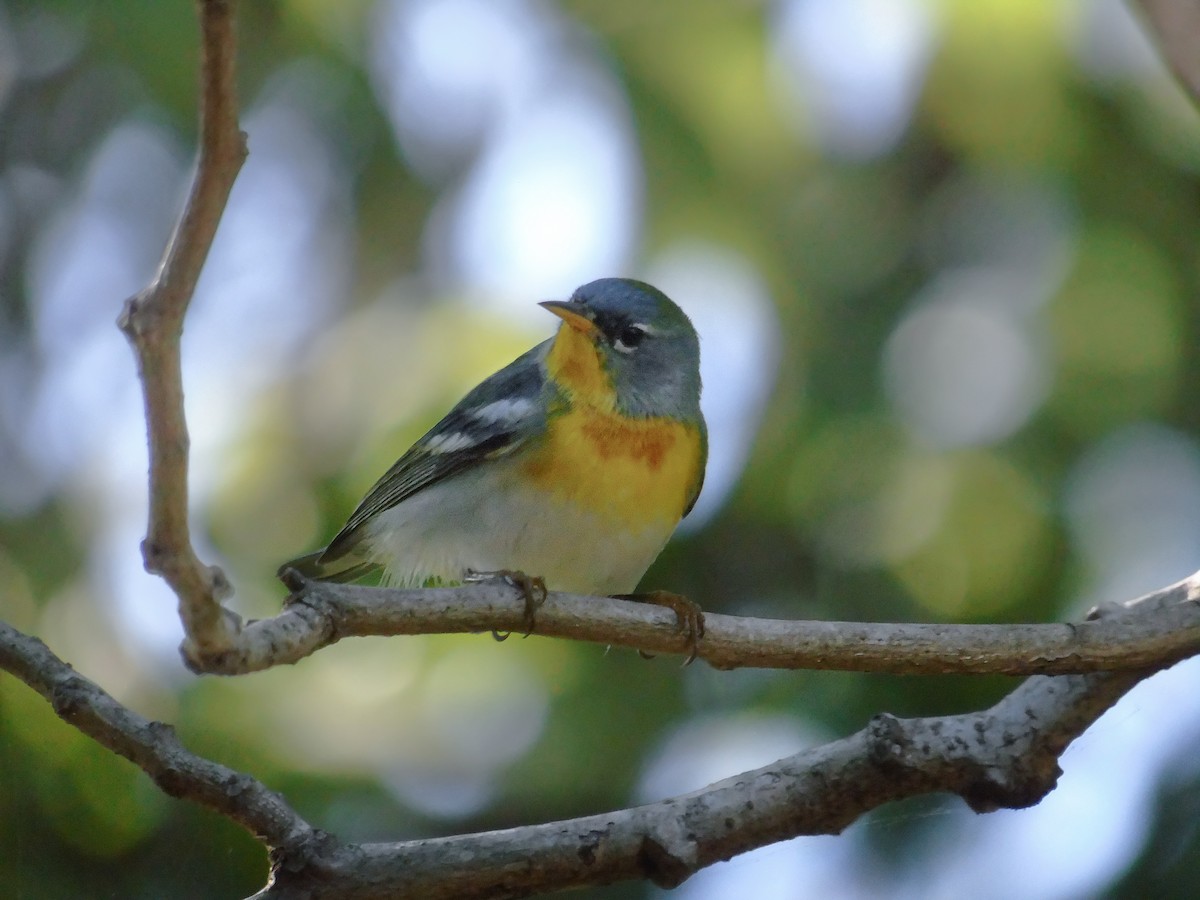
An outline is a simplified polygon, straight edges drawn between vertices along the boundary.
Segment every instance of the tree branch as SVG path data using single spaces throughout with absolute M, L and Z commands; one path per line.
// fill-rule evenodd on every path
M 134 348 L 143 387 L 150 456 L 149 527 L 142 548 L 146 570 L 161 575 L 176 593 L 186 634 L 185 655 L 227 647 L 236 629 L 236 621 L 219 603 L 231 591 L 221 570 L 201 564 L 191 544 L 188 520 L 188 436 L 183 404 L 180 346 L 184 317 L 237 174 L 246 155 L 245 135 L 238 129 L 235 69 L 235 3 L 231 0 L 198 0 L 202 36 L 199 159 L 189 194 L 154 281 L 126 304 L 118 323 Z
M 771 620 L 707 613 L 705 634 L 697 647 L 697 657 L 722 670 L 743 667 L 843 670 L 900 674 L 1066 674 L 1167 665 L 1200 651 L 1200 577 L 1200 572 L 1177 584 L 1105 611 L 1082 623 L 1006 625 L 901 624 Z M 192 658 L 195 670 L 216 674 L 240 674 L 297 661 L 327 645 L 351 636 L 512 631 L 523 628 L 524 602 L 518 590 L 498 581 L 458 588 L 402 590 L 308 582 L 297 578 L 289 583 L 296 590 L 279 616 L 249 623 L 224 650 Z M 685 655 L 690 652 L 671 612 L 663 608 L 608 598 L 551 593 L 537 612 L 535 634 L 638 649 L 648 653 Z
M 531 893 L 643 878 L 672 888 L 703 867 L 764 845 L 802 835 L 837 834 L 862 814 L 886 803 L 931 792 L 954 791 L 978 812 L 1032 806 L 1054 788 L 1060 771 L 1056 761 L 1066 746 L 1148 672 L 1032 678 L 990 710 L 964 715 L 906 720 L 880 714 L 857 734 L 718 782 L 702 790 L 641 807 L 565 821 L 479 834 L 393 844 L 364 845 L 276 874 L 273 885 L 256 896 L 262 898 L 321 898 L 454 900 L 518 897 Z
M 139 717 L 53 655 L 43 643 L 0 622 L 0 665 L 46 697 L 60 717 L 144 769 L 165 792 L 198 803 L 234 820 L 271 847 L 272 881 L 257 898 L 422 898 L 499 898 L 644 877 L 664 886 L 675 886 L 700 868 L 760 846 L 801 835 L 838 833 L 862 814 L 885 803 L 930 792 L 954 791 L 978 812 L 1033 805 L 1056 786 L 1060 753 L 1125 692 L 1157 668 L 1061 677 L 1039 676 L 1026 681 L 989 710 L 963 715 L 904 720 L 880 714 L 857 734 L 715 783 L 705 789 L 641 807 L 557 822 L 439 839 L 362 845 L 344 844 L 308 824 L 257 780 L 189 753 L 168 726 Z
M 1200 103 L 1200 56 L 1195 52 L 1200 43 L 1200 6 L 1192 0 L 1132 0 L 1140 15 L 1158 45 L 1161 53 L 1177 80 L 1194 102 Z

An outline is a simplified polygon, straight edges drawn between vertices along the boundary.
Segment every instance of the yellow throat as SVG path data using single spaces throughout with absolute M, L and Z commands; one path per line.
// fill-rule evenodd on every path
M 567 397 L 568 404 L 553 412 L 545 448 L 532 455 L 525 469 L 527 475 L 552 495 L 616 520 L 632 530 L 674 528 L 690 502 L 697 483 L 701 457 L 701 436 L 698 428 L 666 417 L 630 417 L 618 412 L 614 388 L 592 334 L 569 321 L 561 327 L 546 359 L 548 373 Z

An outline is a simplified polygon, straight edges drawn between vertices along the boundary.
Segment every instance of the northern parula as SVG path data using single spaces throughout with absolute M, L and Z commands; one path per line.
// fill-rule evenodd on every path
M 381 477 L 326 548 L 283 564 L 314 580 L 349 581 L 382 566 L 387 581 L 398 586 L 459 583 L 478 573 L 523 573 L 543 587 L 572 593 L 626 595 L 633 591 L 701 490 L 707 454 L 707 431 L 700 407 L 699 341 L 688 316 L 657 288 L 632 279 L 604 278 L 582 286 L 567 300 L 539 304 L 563 320 L 556 333 L 477 385 Z M 644 598 L 671 606 L 691 632 L 692 648 L 704 621 L 676 604 L 683 599 L 657 592 Z

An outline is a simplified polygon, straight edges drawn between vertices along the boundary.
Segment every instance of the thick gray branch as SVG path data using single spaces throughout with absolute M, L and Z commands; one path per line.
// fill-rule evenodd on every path
M 161 575 L 176 593 L 187 638 L 185 650 L 213 651 L 229 645 L 237 623 L 218 603 L 230 590 L 221 571 L 200 562 L 190 542 L 187 483 L 189 438 L 184 414 L 180 346 L 184 317 L 238 171 L 246 155 L 245 137 L 238 128 L 235 69 L 235 3 L 231 0 L 198 0 L 202 37 L 200 148 L 196 172 L 183 210 L 154 281 L 126 304 L 118 323 L 134 348 L 143 388 L 149 447 L 150 510 L 143 555 L 147 570 Z
M 697 657 L 720 669 L 743 667 L 830 669 L 907 674 L 963 673 L 1062 674 L 1166 665 L 1200 651 L 1200 573 L 1127 605 L 1137 615 L 1101 616 L 1080 624 L 991 625 L 897 624 L 775 620 L 708 614 Z M 518 591 L 500 581 L 449 589 L 402 590 L 293 581 L 298 589 L 279 616 L 248 624 L 226 650 L 191 659 L 196 670 L 220 674 L 240 674 L 298 660 L 331 643 L 353 636 L 520 630 L 525 605 Z M 659 607 L 606 598 L 551 593 L 537 614 L 536 634 L 628 647 L 656 654 L 687 654 L 686 642 L 676 627 L 674 613 Z
M 729 778 L 699 791 L 641 807 L 570 820 L 470 835 L 387 844 L 345 845 L 310 826 L 257 780 L 189 753 L 168 726 L 139 717 L 55 657 L 41 642 L 0 622 L 0 664 L 46 698 L 62 718 L 144 769 L 166 793 L 193 800 L 236 821 L 272 848 L 272 881 L 258 896 L 264 898 L 500 898 L 642 877 L 673 886 L 700 868 L 754 848 L 799 835 L 837 833 L 862 814 L 887 802 L 931 792 L 956 792 L 977 811 L 1032 805 L 1054 788 L 1060 754 L 1127 690 L 1155 669 L 1029 679 L 991 709 L 964 715 L 904 720 L 881 714 L 855 735 Z
M 1060 773 L 1056 759 L 1068 745 L 1147 672 L 1032 678 L 990 710 L 966 715 L 908 720 L 879 715 L 857 734 L 721 781 L 702 790 L 646 806 L 572 820 L 443 839 L 344 848 L 332 856 L 276 872 L 275 883 L 257 897 L 451 900 L 518 897 L 537 892 L 642 878 L 673 887 L 699 869 L 752 849 L 799 835 L 837 834 L 862 814 L 885 803 L 930 792 L 956 792 L 977 811 L 1029 807 L 1052 790 Z

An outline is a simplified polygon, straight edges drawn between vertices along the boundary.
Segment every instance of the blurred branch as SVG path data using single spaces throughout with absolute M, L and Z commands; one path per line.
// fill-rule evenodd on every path
M 168 726 L 139 717 L 53 655 L 43 643 L 0 622 L 0 664 L 46 698 L 61 718 L 144 769 L 166 793 L 197 802 L 234 820 L 271 847 L 272 879 L 257 898 L 500 898 L 643 877 L 671 887 L 707 865 L 795 835 L 836 834 L 861 815 L 887 802 L 932 792 L 954 792 L 978 812 L 1034 805 L 1056 785 L 1059 755 L 1125 692 L 1156 669 L 1029 679 L 989 710 L 962 715 L 904 720 L 880 714 L 859 733 L 718 782 L 702 790 L 649 805 L 570 820 L 463 836 L 383 844 L 346 845 L 309 825 L 257 780 L 189 753 Z
M 154 281 L 126 303 L 118 323 L 135 350 L 144 396 L 150 457 L 149 524 L 142 550 L 146 569 L 163 577 L 177 594 L 186 634 L 185 655 L 194 649 L 210 651 L 227 645 L 234 635 L 236 619 L 219 605 L 230 589 L 221 570 L 202 564 L 191 545 L 188 520 L 188 435 L 183 406 L 180 346 L 184 317 L 237 174 L 246 155 L 245 135 L 238 129 L 235 72 L 235 3 L 231 0 L 197 0 L 202 34 L 199 160 L 187 199 Z
M 840 670 L 902 674 L 1070 674 L 1166 665 L 1200 652 L 1200 575 L 1127 603 L 1107 608 L 1080 624 L 957 625 L 953 624 L 890 624 L 776 620 L 709 614 L 696 655 L 720 670 L 743 667 Z M 525 604 L 517 590 L 500 581 L 446 589 L 401 590 L 311 582 L 295 577 L 288 582 L 294 591 L 281 615 L 249 623 L 229 648 L 191 660 L 199 672 L 233 675 L 295 662 L 329 644 L 353 636 L 521 630 Z M 689 651 L 672 612 L 662 608 L 608 598 L 551 593 L 537 612 L 536 634 L 638 649 L 648 653 L 686 655 Z
M 1159 46 L 1160 52 L 1176 78 L 1194 101 L 1200 104 L 1200 5 L 1193 0 L 1133 0 L 1133 4 L 1140 12 L 1143 20 Z

